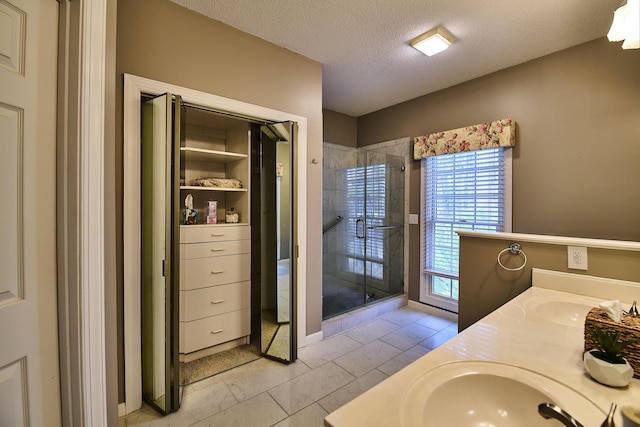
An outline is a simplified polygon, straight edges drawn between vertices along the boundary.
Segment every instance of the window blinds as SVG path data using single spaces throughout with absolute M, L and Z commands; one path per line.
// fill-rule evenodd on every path
M 465 152 L 449 155 L 434 156 L 425 158 L 424 178 L 425 188 L 424 195 L 425 219 L 425 269 L 427 273 L 453 278 L 458 278 L 458 268 L 459 238 L 455 230 L 478 231 L 504 231 L 504 163 L 503 148 Z

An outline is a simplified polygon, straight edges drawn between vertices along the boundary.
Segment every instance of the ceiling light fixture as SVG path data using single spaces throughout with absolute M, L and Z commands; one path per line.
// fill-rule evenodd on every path
M 640 0 L 626 0 L 614 13 L 614 17 L 611 28 L 607 36 L 610 42 L 624 41 L 622 45 L 622 49 L 636 49 L 640 48 Z
M 447 49 L 455 40 L 451 34 L 442 27 L 437 27 L 417 37 L 410 42 L 411 46 L 428 56 L 432 56 Z

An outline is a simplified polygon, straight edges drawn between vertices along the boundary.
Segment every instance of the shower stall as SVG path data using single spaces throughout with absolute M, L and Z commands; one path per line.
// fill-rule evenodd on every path
M 324 320 L 390 297 L 402 294 L 404 290 L 404 218 L 405 196 L 404 157 L 379 151 L 346 148 L 325 143 L 323 150 L 323 272 L 322 311 Z

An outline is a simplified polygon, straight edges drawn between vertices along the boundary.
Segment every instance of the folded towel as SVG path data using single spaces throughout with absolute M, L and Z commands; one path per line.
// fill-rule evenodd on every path
M 604 301 L 599 304 L 599 308 L 606 312 L 609 318 L 610 318 L 615 322 L 620 322 L 622 318 L 623 311 L 619 300 L 614 300 L 610 301 Z
M 193 180 L 190 185 L 193 186 L 211 187 L 228 188 L 243 188 L 243 184 L 239 179 L 231 178 L 221 178 L 205 177 L 201 177 Z

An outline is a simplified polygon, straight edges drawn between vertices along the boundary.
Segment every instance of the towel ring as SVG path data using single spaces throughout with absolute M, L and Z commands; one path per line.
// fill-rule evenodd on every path
M 509 247 L 504 249 L 498 254 L 497 259 L 498 264 L 504 269 L 510 271 L 518 271 L 523 269 L 527 263 L 527 259 L 526 255 L 522 249 L 521 245 L 518 243 L 512 243 Z M 508 251 L 515 255 L 523 255 L 523 262 L 521 266 L 516 268 L 509 268 L 503 265 L 500 259 L 503 254 Z

